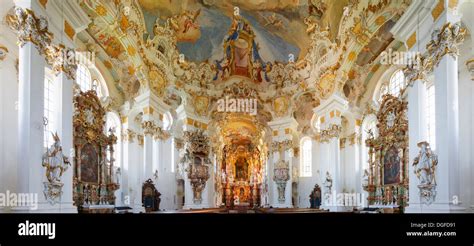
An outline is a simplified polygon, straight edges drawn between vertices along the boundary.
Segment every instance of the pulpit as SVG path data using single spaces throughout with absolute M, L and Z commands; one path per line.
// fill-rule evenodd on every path
M 142 189 L 142 205 L 145 209 L 146 212 L 159 211 L 159 207 L 161 200 L 160 198 L 161 194 L 156 188 L 151 179 L 149 179 L 143 184 Z

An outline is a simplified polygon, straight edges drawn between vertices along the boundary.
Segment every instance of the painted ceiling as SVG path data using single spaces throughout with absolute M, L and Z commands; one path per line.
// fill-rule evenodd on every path
M 195 62 L 212 61 L 223 57 L 223 42 L 227 35 L 232 23 L 232 18 L 236 11 L 249 22 L 256 35 L 256 42 L 258 43 L 263 60 L 272 62 L 277 61 L 286 63 L 291 55 L 296 60 L 309 52 L 310 39 L 306 32 L 307 26 L 304 22 L 305 17 L 317 21 L 320 25 L 331 29 L 332 33 L 336 33 L 340 18 L 343 12 L 343 7 L 347 4 L 347 0 L 333 1 L 328 5 L 323 1 L 275 0 L 246 1 L 240 0 L 223 1 L 213 0 L 182 0 L 178 1 L 162 0 L 138 0 L 142 8 L 148 32 L 153 36 L 153 26 L 157 21 L 163 24 L 167 22 L 170 17 L 187 14 L 186 26 L 178 34 L 177 46 L 180 52 L 190 60 Z
M 345 96 L 351 105 L 359 105 L 368 81 L 382 66 L 377 62 L 381 52 L 389 48 L 396 50 L 404 48 L 403 41 L 395 40 L 390 31 L 410 4 L 412 0 L 257 0 L 253 1 L 233 0 L 222 1 L 214 0 L 81 0 L 81 5 L 93 21 L 86 30 L 77 35 L 85 45 L 84 49 L 96 52 L 100 67 L 112 78 L 109 86 L 116 87 L 119 93 L 113 96 L 117 107 L 128 101 L 132 102 L 142 92 L 150 90 L 173 109 L 183 104 L 198 116 L 210 119 L 215 115 L 216 101 L 231 90 L 246 88 L 251 92 L 251 98 L 258 99 L 258 113 L 255 121 L 262 125 L 271 120 L 289 116 L 297 119 L 299 131 L 306 132 L 311 130 L 312 109 L 334 93 Z M 289 59 L 293 54 L 294 62 Z M 236 127 L 236 132 L 243 131 Z

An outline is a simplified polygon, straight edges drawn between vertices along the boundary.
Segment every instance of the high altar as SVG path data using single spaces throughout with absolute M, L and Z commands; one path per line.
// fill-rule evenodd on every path
M 75 113 L 73 120 L 74 131 L 73 140 L 75 153 L 74 162 L 73 195 L 74 204 L 78 207 L 78 212 L 95 213 L 110 213 L 114 211 L 115 197 L 114 192 L 119 188 L 119 184 L 115 183 L 113 179 L 113 171 L 114 161 L 113 154 L 114 150 L 113 146 L 117 140 L 111 130 L 109 135 L 105 134 L 105 110 L 101 105 L 95 91 L 80 92 L 74 99 Z
M 223 203 L 225 203 L 227 207 L 239 206 L 240 207 L 257 207 L 260 203 L 260 184 L 262 183 L 261 172 L 261 164 L 258 152 L 254 153 L 251 152 L 251 146 L 240 145 L 235 147 L 227 146 L 224 150 L 224 154 L 225 158 L 222 163 L 221 172 L 222 181 L 225 188 L 225 195 L 223 198 Z

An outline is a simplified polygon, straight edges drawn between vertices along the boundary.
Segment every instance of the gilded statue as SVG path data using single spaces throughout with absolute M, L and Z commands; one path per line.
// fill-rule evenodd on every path
M 52 205 L 56 204 L 59 200 L 62 194 L 63 183 L 61 183 L 61 178 L 62 174 L 66 171 L 71 164 L 70 163 L 67 156 L 64 155 L 59 137 L 56 132 L 56 134 L 52 134 L 54 142 L 47 150 L 43 155 L 42 160 L 42 166 L 46 168 L 46 177 L 49 182 L 43 182 L 44 188 L 43 192 L 46 200 Z
M 62 174 L 66 171 L 71 164 L 70 163 L 68 157 L 64 155 L 59 137 L 56 132 L 56 134 L 52 134 L 54 141 L 54 143 L 48 148 L 47 152 L 43 155 L 43 159 L 42 166 L 46 168 L 46 177 L 50 183 L 60 183 Z

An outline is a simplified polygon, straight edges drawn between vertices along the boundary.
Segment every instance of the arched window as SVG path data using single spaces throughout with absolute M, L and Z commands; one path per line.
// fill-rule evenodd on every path
M 44 131 L 44 147 L 48 148 L 54 141 L 52 133 L 56 133 L 57 129 L 58 110 L 57 106 L 58 92 L 56 84 L 54 82 L 53 76 L 51 70 L 45 67 L 44 90 L 44 113 L 43 117 Z
M 109 132 L 110 129 L 117 138 L 117 143 L 113 146 L 114 148 L 114 156 L 113 154 L 114 162 L 114 166 L 119 167 L 120 167 L 120 162 L 121 150 L 120 145 L 121 147 L 121 137 L 120 120 L 116 113 L 109 112 L 106 116 L 106 127 L 107 134 L 108 136 Z M 108 156 L 109 161 L 110 160 L 110 156 Z
M 316 131 L 316 132 L 320 132 L 321 130 L 321 126 L 323 119 L 322 117 L 318 117 L 314 122 L 314 127 Z
M 78 65 L 76 77 L 77 84 L 78 84 L 82 92 L 88 91 L 92 89 L 92 86 L 91 75 L 87 67 L 83 65 Z
M 300 176 L 303 177 L 311 177 L 312 175 L 312 143 L 311 138 L 307 137 L 305 137 L 301 140 L 300 149 L 301 149 L 300 154 Z
M 381 102 L 383 95 L 388 94 L 398 97 L 400 93 L 400 91 L 405 85 L 405 78 L 404 74 L 402 70 L 397 70 L 397 71 L 393 73 L 388 82 L 381 85 L 379 93 L 379 100 L 377 101 Z
M 102 89 L 100 84 L 98 80 L 96 79 L 95 78 L 92 82 L 92 84 L 91 89 L 92 89 L 96 91 L 97 95 L 99 98 L 103 97 Z
M 164 115 L 163 113 L 163 120 L 162 118 L 163 124 L 163 130 L 170 130 L 170 129 L 172 125 L 172 118 L 169 113 L 165 113 Z

